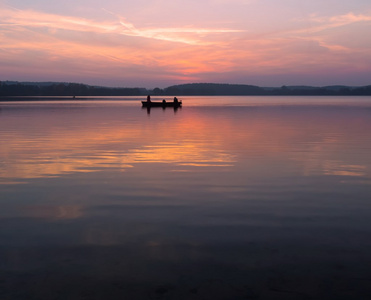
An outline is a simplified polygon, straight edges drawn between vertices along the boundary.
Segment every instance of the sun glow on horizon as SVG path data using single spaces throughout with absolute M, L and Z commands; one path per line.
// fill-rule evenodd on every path
M 218 21 L 212 13 L 205 21 L 190 17 L 190 22 L 185 24 L 181 14 L 178 21 L 165 22 L 164 20 L 145 22 L 138 15 L 124 16 L 120 9 L 104 8 L 96 8 L 103 16 L 73 15 L 44 11 L 36 7 L 14 8 L 0 4 L 0 66 L 3 71 L 0 80 L 24 80 L 34 78 L 38 80 L 52 76 L 55 80 L 64 78 L 89 83 L 104 79 L 107 83 L 121 81 L 124 86 L 135 82 L 155 85 L 161 83 L 169 85 L 173 83 L 194 80 L 208 82 L 213 81 L 220 82 L 260 84 L 247 80 L 265 77 L 267 81 L 282 75 L 293 78 L 293 84 L 299 74 L 305 74 L 305 78 L 329 80 L 319 74 L 327 73 L 332 74 L 334 80 L 359 80 L 360 84 L 368 82 L 361 75 L 371 72 L 371 41 L 365 37 L 371 24 L 371 4 L 368 10 L 320 14 L 311 11 L 299 18 L 293 16 L 292 11 L 279 9 L 289 18 L 283 22 L 276 16 L 269 15 L 270 10 L 266 10 L 266 17 L 270 17 L 270 23 L 257 17 L 263 13 L 259 9 L 261 4 L 255 1 L 235 2 L 228 5 L 222 1 L 216 1 L 215 7 L 234 9 L 236 15 L 235 20 L 222 18 Z M 256 17 L 252 15 L 246 20 L 241 18 L 237 12 L 237 7 L 259 11 Z

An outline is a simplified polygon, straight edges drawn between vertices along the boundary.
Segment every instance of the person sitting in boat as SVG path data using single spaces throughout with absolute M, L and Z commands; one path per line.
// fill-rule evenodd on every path
M 165 104 L 166 102 L 165 98 L 164 100 L 163 98 L 162 103 Z
M 178 101 L 177 97 L 174 97 L 174 103 L 178 103 Z
M 147 103 L 150 103 L 151 102 L 150 95 L 148 95 L 147 98 Z

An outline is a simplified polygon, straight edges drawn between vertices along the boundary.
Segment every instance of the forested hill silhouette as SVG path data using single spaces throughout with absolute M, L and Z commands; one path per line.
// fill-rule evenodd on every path
M 371 95 L 371 85 L 359 87 L 341 86 L 311 87 L 313 86 L 293 86 L 271 87 L 261 87 L 252 85 L 232 84 L 199 83 L 195 83 L 191 84 L 186 84 L 170 86 L 163 91 L 167 94 L 176 95 Z M 154 92 L 156 92 L 155 88 Z
M 19 97 L 26 96 L 96 96 L 143 96 L 148 94 L 161 96 L 164 95 L 178 96 L 193 95 L 203 95 L 207 96 L 222 95 L 300 95 L 360 95 L 371 95 L 371 85 L 358 87 L 344 86 L 327 86 L 323 87 L 301 86 L 261 87 L 252 85 L 234 84 L 200 83 L 195 83 L 176 85 L 171 86 L 164 89 L 157 88 L 153 89 L 139 88 L 118 88 L 94 86 L 77 83 L 45 82 L 32 82 L 0 81 L 0 97 L 9 96 Z
M 252 85 L 226 84 L 204 83 L 194 83 L 190 84 L 186 84 L 171 86 L 164 90 L 168 93 L 180 95 L 259 95 L 264 94 L 265 90 L 260 87 Z
M 147 90 L 140 88 L 113 88 L 109 87 L 93 86 L 77 83 L 48 82 L 34 82 L 0 81 L 0 96 L 135 96 L 147 94 Z

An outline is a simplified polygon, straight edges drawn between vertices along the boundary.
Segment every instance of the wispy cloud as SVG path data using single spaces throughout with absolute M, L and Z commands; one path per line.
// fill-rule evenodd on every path
M 355 14 L 349 11 L 349 13 L 341 15 L 334 16 L 330 16 L 322 17 L 315 14 L 310 15 L 307 20 L 305 20 L 306 24 L 310 24 L 310 26 L 305 26 L 305 28 L 293 30 L 292 33 L 301 34 L 306 33 L 304 34 L 316 33 L 330 29 L 338 28 L 344 26 L 364 22 L 371 22 L 371 15 L 365 14 Z
M 26 28 L 44 27 L 58 29 L 62 29 L 80 31 L 105 32 L 113 31 L 117 29 L 117 25 L 110 23 L 100 23 L 85 19 L 81 18 L 77 18 L 45 13 L 29 10 L 0 9 L 0 15 L 1 19 L 0 23 L 0 27 L 8 26 L 28 27 Z
M 122 30 L 119 33 L 130 36 L 149 38 L 160 40 L 190 44 L 210 44 L 207 42 L 205 42 L 200 39 L 201 35 L 215 34 L 226 33 L 232 33 L 243 32 L 243 30 L 228 29 L 222 28 L 215 29 L 211 28 L 180 27 L 154 28 L 155 27 L 147 28 L 137 28 L 134 24 L 129 22 L 123 17 L 116 15 L 106 10 L 109 13 L 117 17 L 121 21 L 119 21 L 122 26 Z
M 364 23 L 371 25 L 371 14 L 355 14 L 351 12 L 346 14 L 333 16 L 319 16 L 315 14 L 310 15 L 307 19 L 294 20 L 295 27 L 291 29 L 273 31 L 261 35 L 258 39 L 261 41 L 269 41 L 269 44 L 281 44 L 285 49 L 287 45 L 292 44 L 301 45 L 307 45 L 307 50 L 313 50 L 313 47 L 308 48 L 310 41 L 316 44 L 320 47 L 334 53 L 349 53 L 362 52 L 365 50 L 360 47 L 355 47 L 351 44 L 360 38 L 354 36 L 351 42 L 345 38 L 343 29 L 347 27 L 349 32 L 354 32 L 354 29 L 351 29 L 351 25 Z M 305 49 L 301 48 L 301 52 L 307 54 Z M 371 47 L 371 41 L 369 45 Z
M 115 17 L 115 21 L 105 22 L 99 22 L 92 20 L 81 18 L 64 16 L 28 10 L 0 9 L 0 27 L 12 27 L 39 28 L 59 29 L 82 32 L 105 33 L 112 33 L 129 36 L 147 38 L 166 41 L 190 44 L 206 44 L 202 40 L 201 36 L 213 34 L 241 32 L 241 30 L 229 29 L 198 28 L 188 27 L 182 28 L 176 27 L 158 28 L 154 27 L 148 28 L 138 28 L 132 23 L 128 21 L 123 17 L 114 14 L 106 10 L 104 10 Z
M 198 45 L 202 44 L 205 45 L 210 44 L 210 42 L 206 42 L 199 38 L 200 35 L 203 35 L 219 33 L 231 33 L 242 32 L 242 30 L 220 29 L 191 28 L 159 28 L 139 29 L 135 28 L 132 24 L 124 21 L 120 21 L 120 23 L 125 29 L 120 33 L 130 36 L 149 38 L 166 41 L 177 42 L 194 45 Z M 187 37 L 188 33 L 194 36 L 192 37 Z
M 338 27 L 355 23 L 362 22 L 370 22 L 371 20 L 371 15 L 359 14 L 358 15 L 353 13 L 354 12 L 350 12 L 347 14 L 329 17 L 319 17 L 314 15 L 309 19 L 312 21 L 323 25 L 318 27 L 320 28 L 318 29 L 327 28 L 331 28 Z

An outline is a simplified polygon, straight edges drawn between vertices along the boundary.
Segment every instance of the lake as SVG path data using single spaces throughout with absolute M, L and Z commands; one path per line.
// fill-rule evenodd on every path
M 217 97 L 179 97 L 183 102 L 182 109 L 163 108 L 142 109 L 139 97 L 115 97 L 59 101 L 46 98 L 41 101 L 0 101 L 0 299 L 7 299 L 307 299 L 371 299 L 371 97 Z

